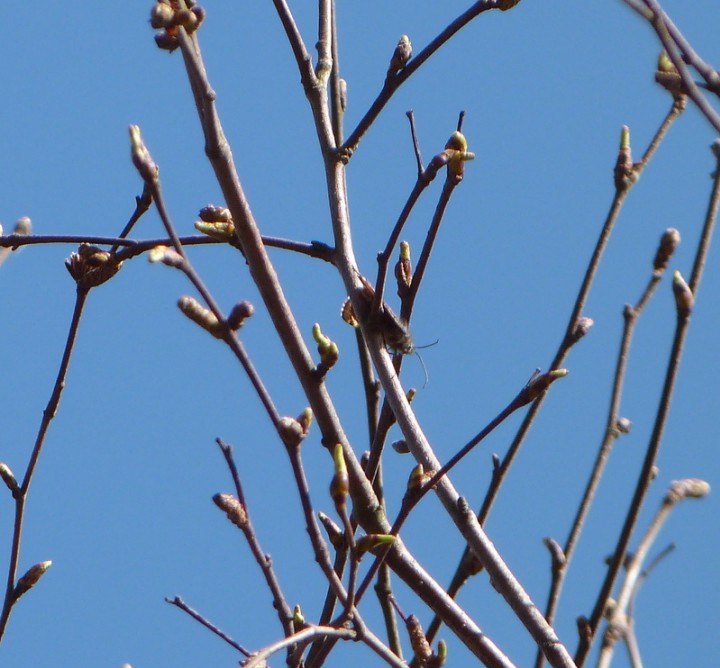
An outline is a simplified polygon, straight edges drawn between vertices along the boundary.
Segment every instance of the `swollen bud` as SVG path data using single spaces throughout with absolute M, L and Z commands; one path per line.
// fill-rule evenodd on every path
M 28 216 L 23 216 L 17 220 L 13 229 L 13 234 L 17 235 L 26 236 L 31 234 L 32 230 L 31 220 Z
M 154 162 L 142 139 L 139 126 L 135 125 L 129 125 L 129 132 L 131 143 L 131 158 L 142 179 L 147 183 L 153 183 L 157 182 L 159 172 L 159 168 Z
M 87 244 L 81 244 L 76 252 L 72 253 L 65 262 L 66 268 L 79 287 L 90 288 L 98 286 L 110 279 L 117 273 L 122 265 L 122 262 L 118 262 L 115 255 L 98 247 Z
M 205 235 L 220 241 L 232 241 L 235 237 L 235 228 L 233 222 L 213 222 L 197 221 L 193 224 L 196 230 Z
M 448 651 L 446 642 L 443 640 L 438 640 L 438 646 L 437 651 L 430 659 L 427 664 L 428 668 L 441 668 L 445 665 L 447 658 Z
M 314 323 L 312 330 L 312 335 L 317 344 L 317 349 L 321 359 L 320 363 L 316 368 L 316 373 L 323 377 L 327 372 L 331 368 L 336 364 L 339 358 L 339 349 L 336 343 L 323 334 L 318 323 Z
M 561 546 L 553 538 L 546 537 L 542 541 L 549 551 L 551 555 L 554 571 L 558 572 L 564 568 L 567 564 L 567 558 Z
M 194 223 L 194 228 L 203 234 L 222 241 L 232 241 L 235 237 L 235 229 L 230 210 L 224 207 L 209 204 L 200 210 L 199 214 L 200 220 Z
M 451 136 L 445 146 L 444 154 L 447 160 L 448 175 L 457 182 L 461 181 L 464 175 L 464 162 L 474 160 L 475 154 L 471 152 L 467 151 L 467 141 L 464 135 L 459 131 L 455 131 Z
M 412 45 L 408 36 L 406 35 L 402 35 L 395 49 L 388 68 L 387 77 L 389 77 L 395 74 L 402 69 L 403 69 L 412 56 Z
M 584 316 L 580 316 L 576 321 L 570 335 L 570 344 L 573 345 L 576 343 L 588 333 L 594 322 L 591 318 Z
M 34 565 L 19 579 L 13 591 L 13 599 L 16 601 L 25 593 L 35 585 L 52 564 L 52 561 L 48 560 Z
M 427 478 L 424 470 L 424 466 L 419 462 L 412 470 L 407 483 L 407 491 L 413 491 L 421 489 Z
M 618 432 L 624 434 L 628 434 L 632 427 L 632 422 L 626 417 L 619 417 L 615 425 Z
M 200 219 L 205 222 L 232 222 L 232 216 L 228 208 L 211 204 L 209 204 L 200 209 L 199 214 Z
M 148 261 L 151 263 L 157 263 L 159 262 L 171 267 L 178 268 L 182 267 L 185 261 L 181 255 L 175 250 L 163 245 L 159 245 L 151 249 L 148 254 Z
M 296 632 L 301 630 L 306 627 L 305 619 L 299 604 L 294 606 L 293 615 L 293 627 Z
M 254 313 L 254 306 L 249 301 L 243 300 L 235 305 L 232 309 L 227 319 L 228 326 L 232 331 L 236 331 L 242 327 L 247 319 L 251 317 Z
M 659 277 L 667 267 L 670 259 L 680 243 L 680 234 L 678 230 L 673 228 L 668 228 L 663 234 L 653 262 L 654 274 Z
M 179 41 L 176 34 L 176 28 L 172 27 L 157 34 L 153 37 L 158 48 L 171 52 L 175 51 L 179 46 Z
M 278 432 L 284 444 L 288 447 L 298 447 L 307 434 L 307 432 L 299 421 L 294 418 L 285 416 L 279 419 L 277 427 Z
M 569 373 L 567 369 L 562 368 L 549 371 L 545 373 L 540 373 L 539 370 L 534 373 L 526 385 L 516 398 L 518 402 L 518 406 L 523 406 L 533 401 L 542 393 L 547 390 L 552 383 L 557 379 L 565 377 Z
M 330 495 L 334 503 L 339 514 L 343 514 L 346 509 L 346 504 L 349 493 L 349 478 L 343 452 L 343 448 L 341 444 L 336 444 L 333 452 L 334 466 L 334 473 L 330 487 Z
M 221 509 L 232 523 L 242 530 L 246 529 L 248 525 L 248 519 L 246 510 L 243 504 L 234 496 L 228 493 L 216 493 L 212 498 L 217 507 Z
M 628 125 L 624 125 L 621 130 L 620 147 L 614 171 L 614 183 L 617 191 L 622 192 L 627 190 L 634 184 L 637 179 L 637 175 L 634 170 L 630 142 L 630 133 Z
M 8 465 L 4 463 L 0 463 L 0 477 L 11 492 L 15 492 L 19 489 L 19 485 L 12 471 Z
M 420 622 L 416 616 L 411 614 L 405 621 L 411 646 L 420 665 L 426 665 L 432 654 L 432 648 L 425 635 Z
M 405 439 L 400 439 L 393 442 L 391 446 L 396 453 L 400 454 L 406 454 L 410 452 L 409 447 Z
M 676 304 L 676 308 L 678 317 L 686 318 L 690 316 L 694 305 L 694 297 L 691 290 L 679 271 L 675 271 L 673 277 L 673 288 Z
M 398 295 L 402 298 L 412 283 L 412 266 L 410 256 L 410 247 L 407 241 L 400 242 L 400 256 L 398 261 L 395 266 L 394 271 L 398 286 Z
M 665 51 L 662 51 L 658 57 L 657 68 L 655 75 L 655 81 L 671 93 L 676 98 L 685 96 L 686 92 L 681 76 L 674 64 Z
M 157 29 L 161 29 L 169 27 L 174 24 L 174 10 L 170 5 L 163 2 L 159 2 L 151 9 L 150 23 L 152 28 Z
M 702 498 L 710 493 L 710 484 L 702 479 L 689 478 L 672 481 L 665 498 L 665 503 L 675 503 L 686 498 Z
M 216 338 L 221 339 L 224 337 L 224 329 L 215 315 L 209 310 L 205 308 L 194 298 L 190 296 L 182 296 L 177 303 L 179 308 L 187 317 L 207 331 Z
M 304 435 L 307 435 L 313 420 L 313 413 L 311 407 L 306 407 L 301 415 L 296 418 L 301 427 Z
M 355 550 L 355 556 L 359 559 L 366 553 L 374 549 L 383 545 L 390 545 L 394 543 L 396 539 L 395 536 L 388 534 L 368 534 L 361 537 L 356 541 Z

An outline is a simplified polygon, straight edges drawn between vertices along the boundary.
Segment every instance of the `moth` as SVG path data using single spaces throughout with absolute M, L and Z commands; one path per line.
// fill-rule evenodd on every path
M 360 293 L 363 299 L 364 312 L 359 315 L 366 323 L 368 328 L 380 333 L 387 348 L 396 354 L 408 355 L 416 352 L 407 322 L 400 318 L 384 301 L 375 317 L 370 318 L 370 311 L 375 292 L 373 287 L 366 278 L 361 276 L 360 279 L 363 284 Z M 341 317 L 347 323 L 356 328 L 359 326 L 358 316 L 355 312 L 349 296 L 343 304 L 341 311 Z
M 407 322 L 402 318 L 400 318 L 384 301 L 376 315 L 371 318 L 370 311 L 375 292 L 373 287 L 365 277 L 359 276 L 363 286 L 360 290 L 363 311 L 359 316 L 370 330 L 379 332 L 387 349 L 393 353 L 403 355 L 415 354 L 420 361 L 425 377 L 424 387 L 428 381 L 428 375 L 426 367 L 414 344 Z M 341 311 L 341 317 L 347 323 L 356 328 L 359 326 L 359 320 L 349 297 L 343 304 Z

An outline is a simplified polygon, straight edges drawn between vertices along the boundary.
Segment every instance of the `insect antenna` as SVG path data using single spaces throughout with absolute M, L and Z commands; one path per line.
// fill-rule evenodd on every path
M 422 388 L 424 390 L 429 381 L 429 377 L 428 372 L 426 366 L 422 357 L 416 347 L 413 351 L 419 360 L 423 370 L 424 374 L 424 382 Z M 426 347 L 428 346 L 423 346 Z
M 420 346 L 414 346 L 415 350 L 420 349 L 425 349 L 433 346 L 439 343 L 439 339 L 436 339 L 434 342 Z

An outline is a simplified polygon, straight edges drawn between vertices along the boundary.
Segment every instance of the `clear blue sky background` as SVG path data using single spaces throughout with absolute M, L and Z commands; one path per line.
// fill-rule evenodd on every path
M 17 606 L 0 649 L 1 666 L 232 666 L 241 657 L 162 599 L 178 593 L 249 649 L 259 648 L 281 634 L 268 593 L 240 535 L 209 500 L 214 492 L 231 490 L 231 480 L 213 440 L 219 435 L 233 444 L 263 548 L 271 554 L 288 598 L 316 620 L 325 590 L 305 537 L 291 474 L 280 444 L 234 357 L 180 314 L 174 301 L 192 290 L 179 273 L 138 258 L 90 297 L 63 398 L 30 493 L 20 568 L 52 558 L 51 572 Z M 399 90 L 347 168 L 358 261 L 367 275 L 416 178 L 405 110 L 414 109 L 424 158 L 440 151 L 464 108 L 466 137 L 477 156 L 449 208 L 412 324 L 416 343 L 440 342 L 423 353 L 431 379 L 413 405 L 440 459 L 446 459 L 500 411 L 538 366 L 545 368 L 554 354 L 613 193 L 612 172 L 621 125 L 629 124 L 638 158 L 672 102 L 652 81 L 658 47 L 651 30 L 619 2 L 524 2 L 511 12 L 486 14 L 469 26 Z M 6 227 L 28 214 L 38 234 L 118 234 L 142 187 L 129 159 L 127 125 L 137 122 L 160 170 L 171 213 L 179 232 L 188 235 L 201 205 L 222 202 L 207 161 L 180 54 L 158 51 L 147 20 L 151 3 L 58 3 L 41 0 L 4 7 L 1 26 L 0 217 Z M 552 391 L 488 522 L 489 534 L 536 602 L 544 606 L 550 572 L 543 536 L 563 542 L 603 433 L 624 305 L 639 298 L 662 230 L 677 226 L 684 240 L 670 267 L 689 274 L 711 184 L 713 131 L 693 108 L 673 128 L 624 208 L 585 311 L 596 326 L 565 362 L 572 373 Z M 200 39 L 238 169 L 263 233 L 303 240 L 331 241 L 320 156 L 297 69 L 271 4 L 209 1 Z M 22 476 L 58 366 L 74 300 L 74 286 L 62 264 L 72 246 L 24 248 L 0 269 L 2 459 Z M 719 665 L 718 495 L 678 507 L 655 547 L 678 546 L 645 583 L 638 599 L 636 629 L 646 666 Z M 652 426 L 674 327 L 674 306 L 667 278 L 638 325 L 622 408 L 634 429 L 617 444 L 568 579 L 557 622 L 558 634 L 575 650 L 575 618 L 590 611 L 635 482 Z M 718 331 L 720 327 L 718 249 L 713 247 L 699 295 L 654 484 L 639 526 L 644 530 L 672 479 L 697 476 L 718 484 Z M 347 129 L 353 128 L 379 90 L 397 38 L 406 32 L 418 50 L 470 3 L 339 3 L 342 74 L 348 83 Z M 344 291 L 329 265 L 272 251 L 290 302 L 308 339 L 316 320 L 340 344 L 342 359 L 327 381 L 356 450 L 366 449 L 366 434 L 352 331 L 337 318 Z M 242 337 L 283 414 L 297 415 L 306 405 L 239 255 L 229 248 L 192 248 L 191 258 L 225 309 L 245 297 L 259 308 Z M 441 583 L 448 583 L 463 545 L 435 498 L 428 498 L 407 528 L 407 544 Z M 483 574 L 459 596 L 482 628 L 521 666 L 530 665 L 535 648 Z M 454 472 L 453 481 L 476 507 L 489 484 L 491 452 L 504 453 L 522 417 L 516 414 Z M 717 66 L 720 5 L 671 2 L 666 7 L 698 50 Z M 332 468 L 315 429 L 304 445 L 315 507 L 332 513 L 326 490 Z M 418 250 L 440 190 L 440 178 L 414 212 L 404 237 Z M 392 516 L 412 462 L 391 452 L 385 469 Z M 11 499 L 0 494 L 0 573 L 6 570 L 13 513 Z M 313 3 L 294 2 L 308 47 L 316 42 Z M 341 650 L 330 665 L 376 665 L 365 649 Z M 151 211 L 133 232 L 139 239 L 161 236 L 161 222 Z M 422 385 L 422 369 L 410 358 L 402 371 L 406 387 Z M 406 611 L 429 617 L 402 585 L 396 596 Z M 470 664 L 467 650 L 452 644 L 451 665 Z M 628 665 L 620 647 L 615 666 Z

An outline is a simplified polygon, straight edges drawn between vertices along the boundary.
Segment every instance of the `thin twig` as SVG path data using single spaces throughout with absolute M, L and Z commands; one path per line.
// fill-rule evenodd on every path
M 14 594 L 19 561 L 26 502 L 31 484 L 51 421 L 55 417 L 65 385 L 65 381 L 75 343 L 80 322 L 90 288 L 77 284 L 76 299 L 69 329 L 58 373 L 41 421 L 34 445 L 22 483 L 13 494 L 15 502 L 15 512 L 13 533 L 3 606 L 0 616 L 0 641 L 3 637 L 12 610 L 17 598 Z
M 709 83 L 713 82 L 717 86 L 717 74 L 711 75 L 709 66 L 703 63 L 692 49 L 687 41 L 655 0 L 642 0 L 642 5 L 630 0 L 625 0 L 626 4 L 647 20 L 655 31 L 667 54 L 680 75 L 685 91 L 716 131 L 720 133 L 720 116 L 711 105 L 690 74 L 686 62 L 693 64 Z
M 335 145 L 340 145 L 343 140 L 343 127 L 344 115 L 347 103 L 347 96 L 346 83 L 340 77 L 339 54 L 337 27 L 337 4 L 335 0 L 331 0 L 331 32 L 332 48 L 331 52 L 333 65 L 330 77 L 330 96 L 332 104 L 331 112 L 332 118 L 332 123 Z
M 209 290 L 193 267 L 176 232 L 168 212 L 162 191 L 157 169 L 145 145 L 134 144 L 134 160 L 146 162 L 138 168 L 151 193 L 160 217 L 174 249 L 182 259 L 178 267 L 187 277 L 200 294 L 210 310 L 224 328 L 223 339 L 238 359 L 275 428 L 279 430 L 281 417 L 267 389 L 240 340 L 227 324 L 225 316 Z M 138 129 L 137 137 L 133 142 L 141 142 Z
M 373 302 L 370 313 L 370 319 L 376 317 L 383 302 L 385 284 L 388 266 L 391 256 L 409 216 L 422 193 L 436 177 L 439 170 L 448 163 L 448 155 L 442 152 L 435 156 L 427 168 L 420 173 L 406 202 L 390 234 L 385 249 L 378 256 L 378 271 Z M 435 223 L 437 216 L 437 208 L 436 215 L 433 219 Z
M 300 453 L 300 447 L 287 447 L 288 453 L 300 499 L 307 532 L 310 538 L 316 560 L 336 596 L 344 606 L 348 603 L 348 594 L 331 563 L 327 546 L 320 532 L 310 498 L 310 492 Z M 359 615 L 355 623 L 361 623 Z
M 383 563 L 380 568 L 374 589 L 382 612 L 388 639 L 388 644 L 390 648 L 398 657 L 402 658 L 402 648 L 397 620 L 396 612 L 390 601 L 392 595 L 391 572 L 387 565 Z
M 293 16 L 287 4 L 284 0 L 273 0 L 273 2 L 286 34 L 289 43 L 291 47 L 300 71 L 304 88 L 307 92 L 315 83 L 315 76 L 311 64 L 311 59 L 309 54 Z
M 534 375 L 531 379 L 497 416 L 490 421 L 485 427 L 442 466 L 433 472 L 428 472 L 428 479 L 424 481 L 421 488 L 408 490 L 403 499 L 402 507 L 392 526 L 391 535 L 397 535 L 412 511 L 426 494 L 437 486 L 463 458 L 488 436 L 514 412 L 532 401 L 541 392 L 545 392 L 553 380 L 545 373 L 545 377 Z M 359 600 L 369 585 L 372 578 L 384 559 L 384 554 L 377 558 L 358 589 L 357 599 Z M 385 553 L 390 552 L 386 548 Z
M 329 625 L 333 617 L 337 597 L 331 586 L 328 586 L 322 611 L 318 621 L 319 626 Z M 324 637 L 315 641 L 308 652 L 306 663 L 307 666 L 315 665 L 316 661 L 321 666 L 323 658 L 330 649 L 327 644 Z M 335 546 L 335 559 L 333 567 L 339 578 L 341 578 L 346 564 L 348 552 L 346 546 L 339 548 Z
M 698 488 L 703 496 L 703 487 L 709 488 L 703 481 L 691 480 L 680 480 L 672 483 L 650 525 L 639 542 L 636 552 L 626 559 L 626 574 L 619 592 L 611 610 L 607 610 L 608 620 L 598 660 L 598 668 L 609 668 L 612 658 L 616 641 L 620 638 L 627 637 L 632 625 L 632 615 L 629 608 L 636 595 L 643 573 L 642 566 L 661 529 L 678 503 L 689 498 L 696 498 L 696 494 L 688 495 L 684 492 L 689 489 Z M 630 641 L 634 640 L 634 634 L 630 634 Z M 631 650 L 632 642 L 627 645 Z
M 273 606 L 276 610 L 285 636 L 291 635 L 294 631 L 292 620 L 293 614 L 281 587 L 276 574 L 272 566 L 272 562 L 260 544 L 252 522 L 239 474 L 233 454 L 232 447 L 218 437 L 216 441 L 221 451 L 232 476 L 236 491 L 237 497 L 245 512 L 246 520 L 241 528 L 250 549 L 264 576 L 273 599 Z
M 578 666 L 583 665 L 593 641 L 615 581 L 626 555 L 629 544 L 643 501 L 653 478 L 653 473 L 662 438 L 689 322 L 690 313 L 678 308 L 676 327 L 661 396 L 652 432 L 641 471 L 639 475 L 634 494 L 605 578 L 588 622 L 587 633 L 581 637 L 576 654 L 576 662 Z M 717 142 L 712 146 L 716 159 L 716 166 L 714 182 L 702 231 L 693 265 L 689 287 L 695 300 L 715 224 L 720 200 L 720 146 Z
M 422 175 L 424 168 L 417 133 L 414 115 L 413 111 L 411 110 L 406 113 L 407 118 L 408 117 L 413 145 L 414 153 L 416 159 L 418 175 L 418 180 Z
M 111 245 L 116 248 L 124 247 L 121 251 L 117 252 L 117 259 L 122 262 L 161 245 L 171 245 L 172 240 L 168 238 L 163 238 L 144 240 L 136 240 L 117 237 L 112 237 L 81 235 L 35 235 L 27 236 L 12 234 L 5 236 L 0 236 L 0 248 L 17 248 L 28 245 L 65 244 L 75 245 L 84 243 L 102 246 Z M 262 241 L 265 246 L 287 250 L 322 260 L 332 264 L 334 251 L 329 245 L 314 240 L 310 243 L 269 236 L 262 236 Z M 228 242 L 202 235 L 179 237 L 182 246 L 203 245 L 220 245 Z
M 666 125 L 668 118 L 674 121 L 677 117 L 675 102 L 658 129 L 642 159 L 632 167 L 632 178 L 626 181 L 623 187 L 616 189 L 609 211 L 594 249 L 567 324 L 564 336 L 549 368 L 558 368 L 563 362 L 575 342 L 575 329 L 584 309 L 602 257 L 622 207 L 631 189 L 647 166 L 650 157 L 656 151 L 658 134 L 664 136 L 667 131 Z M 527 414 L 501 465 L 479 513 L 479 521 L 484 524 L 505 477 L 516 456 L 545 397 L 542 395 Z
M 361 332 L 355 329 L 356 339 L 365 399 L 368 428 L 368 441 L 371 445 L 371 448 L 377 433 L 379 422 L 379 413 L 380 385 L 375 378 L 371 360 L 368 351 L 367 346 Z
M 411 284 L 402 301 L 400 316 L 408 322 L 431 255 L 443 218 L 451 197 L 459 182 L 449 172 L 445 181 L 428 230 L 425 241 L 414 270 Z
M 342 146 L 341 151 L 350 156 L 356 149 L 359 143 L 372 124 L 398 88 L 416 71 L 439 49 L 467 24 L 482 13 L 499 7 L 501 0 L 480 0 L 453 21 L 443 30 L 421 51 L 416 55 L 401 69 L 395 74 L 386 78 L 383 87 L 375 100 L 359 123 Z
M 136 207 L 129 220 L 119 235 L 119 239 L 125 239 L 129 234 L 136 223 L 149 209 L 152 203 L 152 195 L 146 183 L 145 184 L 141 195 L 136 197 Z M 116 243 L 113 246 L 110 251 L 111 253 L 115 253 L 120 245 Z
M 620 405 L 632 337 L 639 317 L 655 291 L 664 272 L 663 267 L 654 270 L 650 279 L 638 302 L 633 306 L 627 305 L 623 311 L 624 325 L 614 378 L 608 415 L 604 428 L 604 435 L 584 493 L 563 548 L 561 561 L 553 559 L 552 570 L 552 577 L 545 616 L 549 623 L 553 623 L 561 592 L 575 548 L 615 441 L 621 433 L 618 427 L 620 416 Z M 544 662 L 544 656 L 538 650 L 535 666 L 541 668 Z
M 654 557 L 646 567 L 642 571 L 638 577 L 635 587 L 633 589 L 631 597 L 628 603 L 628 613 L 631 618 L 635 615 L 634 610 L 637 597 L 641 586 L 659 564 L 676 549 L 675 543 L 670 543 Z
M 266 660 L 273 654 L 285 648 L 295 644 L 302 646 L 324 636 L 328 636 L 346 640 L 358 640 L 364 643 L 389 665 L 395 668 L 406 668 L 406 664 L 399 659 L 373 634 L 368 630 L 362 635 L 352 629 L 338 628 L 326 626 L 309 626 L 291 637 L 274 643 L 254 654 L 250 660 L 243 664 L 244 668 L 260 668 L 267 665 Z
M 648 164 L 650 156 L 654 154 L 658 144 L 657 137 L 666 135 L 667 129 L 667 119 L 676 120 L 675 102 L 672 106 L 649 145 L 642 159 L 633 165 L 627 179 L 617 183 L 611 205 L 594 248 L 567 323 L 563 337 L 548 369 L 558 368 L 563 363 L 572 347 L 577 341 L 576 328 L 583 311 L 603 255 L 626 197 Z M 504 458 L 493 474 L 491 482 L 478 514 L 478 520 L 481 525 L 485 524 L 504 481 L 523 444 L 526 437 L 545 399 L 545 395 L 540 395 L 525 416 Z M 461 557 L 448 589 L 448 593 L 454 597 L 471 575 L 479 571 L 479 566 L 471 551 L 466 546 Z M 429 625 L 426 635 L 431 643 L 442 623 L 436 616 Z M 622 147 L 616 164 L 620 164 L 623 158 Z
M 185 603 L 183 599 L 178 595 L 173 598 L 165 598 L 166 602 L 176 607 L 186 613 L 245 656 L 250 657 L 251 653 L 201 614 Z
M 190 39 L 181 27 L 178 36 L 206 141 L 206 149 L 227 205 L 231 212 L 240 244 L 246 255 L 250 270 L 289 358 L 301 382 L 326 444 L 342 443 L 350 477 L 350 490 L 354 500 L 353 509 L 359 521 L 368 532 L 384 533 L 390 528 L 384 517 L 376 511 L 379 506 L 371 487 L 342 429 L 324 383 L 318 383 L 313 373 L 314 365 L 284 296 L 276 274 L 264 249 L 256 223 L 240 183 L 215 105 L 216 95 L 208 81 L 195 33 Z M 507 659 L 461 608 L 448 599 L 443 590 L 409 555 L 401 545 L 388 558 L 388 563 L 405 580 L 412 582 L 419 595 L 436 611 L 442 610 L 444 620 L 473 653 L 496 665 L 510 665 Z M 311 104 L 326 162 L 330 192 L 329 202 L 336 247 L 336 262 L 349 293 L 358 287 L 359 279 L 350 241 L 344 168 L 339 159 L 331 157 L 334 142 L 326 108 L 322 109 L 322 89 L 310 93 Z

